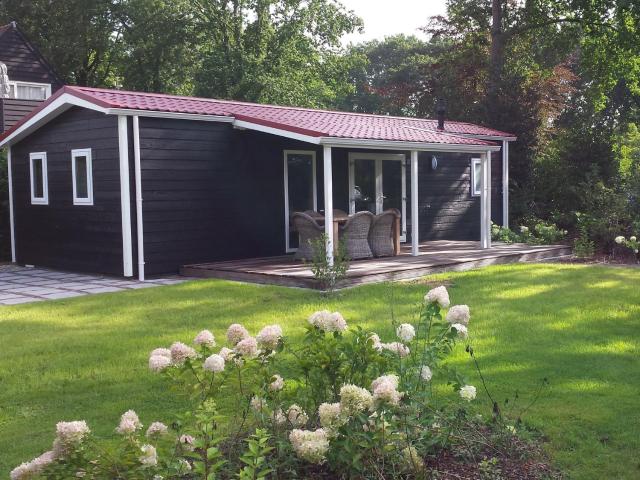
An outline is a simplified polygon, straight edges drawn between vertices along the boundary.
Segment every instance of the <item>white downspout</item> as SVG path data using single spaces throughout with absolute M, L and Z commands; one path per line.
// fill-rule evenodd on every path
M 10 225 L 11 253 L 12 262 L 15 264 L 16 260 L 15 231 L 14 216 L 13 189 L 12 184 L 12 157 L 11 146 L 9 146 L 7 152 L 8 183 L 9 203 Z
M 134 172 L 135 178 L 136 200 L 137 241 L 138 271 L 138 278 L 140 282 L 145 280 L 144 242 L 143 221 L 143 206 L 141 168 L 140 141 L 139 134 L 139 118 L 137 115 L 133 117 L 133 133 L 134 155 Z
M 128 134 L 127 117 L 123 115 L 118 115 L 119 160 L 120 180 L 121 210 L 122 231 L 123 249 L 123 276 L 128 277 L 133 276 L 132 243 L 130 200 L 129 157 L 128 156 Z

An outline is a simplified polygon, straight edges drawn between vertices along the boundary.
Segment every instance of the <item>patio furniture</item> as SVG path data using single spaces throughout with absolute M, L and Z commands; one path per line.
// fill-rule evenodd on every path
M 389 209 L 374 217 L 368 237 L 369 245 L 374 256 L 377 257 L 392 256 L 399 254 L 399 233 L 398 229 L 400 216 L 400 212 L 396 209 Z
M 350 216 L 344 225 L 339 228 L 339 242 L 346 242 L 346 250 L 347 256 L 351 259 L 371 258 L 373 255 L 368 241 L 368 237 L 374 215 L 367 211 L 362 211 Z
M 299 245 L 294 257 L 295 259 L 302 260 L 313 260 L 313 250 L 311 242 L 321 237 L 324 231 L 323 227 L 319 225 L 317 221 L 309 214 L 301 212 L 294 212 L 291 217 L 293 228 L 299 233 Z

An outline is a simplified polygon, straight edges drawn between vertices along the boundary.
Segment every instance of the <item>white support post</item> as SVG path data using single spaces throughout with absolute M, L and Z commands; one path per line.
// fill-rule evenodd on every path
M 123 276 L 128 277 L 133 276 L 132 245 L 130 191 L 129 168 L 128 145 L 128 134 L 127 117 L 123 115 L 118 115 L 119 158 L 120 182 L 121 208 L 122 231 L 123 247 Z
M 411 151 L 411 217 L 412 255 L 417 257 L 419 254 L 419 222 L 418 189 L 418 151 Z
M 503 227 L 508 228 L 509 226 L 509 142 L 505 140 L 502 143 L 503 148 L 502 149 L 502 201 L 503 219 L 502 223 Z
M 8 183 L 9 203 L 10 227 L 11 254 L 12 262 L 15 264 L 16 260 L 15 231 L 14 216 L 13 191 L 12 180 L 12 155 L 11 146 L 9 146 L 7 152 Z
M 488 151 L 481 156 L 481 230 L 481 249 L 487 249 L 491 247 L 491 152 Z
M 137 115 L 133 117 L 133 133 L 134 155 L 134 168 L 136 196 L 136 211 L 137 233 L 138 280 L 143 282 L 145 279 L 144 243 L 143 212 L 142 180 L 141 179 L 141 159 L 140 150 L 139 127 L 139 118 Z
M 323 166 L 324 188 L 324 207 L 325 213 L 324 217 L 325 225 L 325 234 L 327 239 L 326 246 L 326 252 L 327 260 L 330 265 L 333 265 L 334 259 L 334 233 L 333 210 L 332 172 L 332 151 L 331 147 L 325 146 L 323 150 Z

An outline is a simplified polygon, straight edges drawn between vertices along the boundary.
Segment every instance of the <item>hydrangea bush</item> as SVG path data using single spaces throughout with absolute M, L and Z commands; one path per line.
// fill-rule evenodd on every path
M 469 343 L 470 309 L 465 305 L 452 306 L 445 286 L 428 291 L 414 323 L 398 323 L 392 320 L 395 338 L 382 339 L 379 334 L 351 327 L 339 312 L 319 311 L 309 317 L 303 341 L 289 344 L 280 325 L 265 326 L 254 336 L 240 324 L 229 325 L 223 347 L 217 347 L 217 339 L 206 329 L 196 335 L 191 345 L 177 341 L 169 346 L 156 348 L 149 355 L 148 365 L 151 372 L 165 377 L 178 390 L 189 394 L 194 405 L 190 411 L 146 424 L 131 410 L 124 412 L 114 430 L 116 441 L 95 439 L 85 421 L 59 422 L 51 450 L 11 471 L 12 480 L 39 478 L 184 479 L 302 477 L 321 471 L 336 477 L 365 477 L 390 478 L 423 477 L 426 468 L 424 459 L 428 453 L 451 442 L 448 419 L 461 415 L 465 404 L 476 399 L 477 389 L 444 361 L 458 342 Z M 442 387 L 453 389 L 455 396 L 442 396 Z
M 640 258 L 639 252 L 640 250 L 640 242 L 636 236 L 630 236 L 628 239 L 623 236 L 617 236 L 614 240 L 616 244 L 625 247 L 634 253 L 639 260 Z

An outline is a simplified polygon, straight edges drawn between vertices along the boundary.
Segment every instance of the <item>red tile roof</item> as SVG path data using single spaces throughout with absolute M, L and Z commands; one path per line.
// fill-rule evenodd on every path
M 446 121 L 444 131 L 438 129 L 436 120 L 399 117 L 269 105 L 223 100 L 83 87 L 67 86 L 60 90 L 55 96 L 66 92 L 105 108 L 152 111 L 228 117 L 234 119 L 286 131 L 314 137 L 327 137 L 353 139 L 471 145 L 494 145 L 493 142 L 465 136 L 476 136 L 515 137 L 511 134 L 468 123 Z

